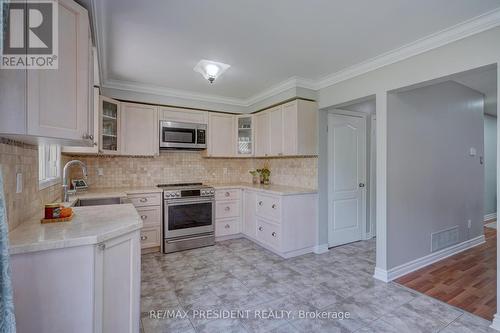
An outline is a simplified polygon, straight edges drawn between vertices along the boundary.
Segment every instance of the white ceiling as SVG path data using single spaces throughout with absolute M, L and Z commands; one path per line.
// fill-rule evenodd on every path
M 160 88 L 180 90 L 196 94 L 219 96 L 245 100 L 292 77 L 316 80 L 405 45 L 492 10 L 500 6 L 499 0 L 352 0 L 348 1 L 330 0 L 219 0 L 215 1 L 191 0 L 97 0 L 97 9 L 100 13 L 97 31 L 101 41 L 100 52 L 105 81 L 127 84 L 140 84 Z M 201 75 L 193 71 L 193 67 L 202 58 L 230 64 L 231 68 L 211 86 Z

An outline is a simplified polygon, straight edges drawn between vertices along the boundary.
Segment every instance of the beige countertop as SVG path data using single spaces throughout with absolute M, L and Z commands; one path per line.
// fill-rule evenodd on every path
M 273 194 L 280 195 L 288 195 L 311 194 L 316 194 L 317 190 L 315 189 L 298 187 L 279 185 L 269 184 L 271 185 L 266 185 L 247 183 L 231 183 L 227 184 L 208 184 L 218 189 L 245 189 L 256 190 Z
M 81 207 L 73 207 L 74 215 L 73 221 L 48 224 L 41 224 L 39 219 L 35 218 L 29 221 L 23 223 L 9 233 L 10 254 L 16 254 L 86 245 L 96 244 L 142 228 L 142 222 L 136 210 L 132 204 L 122 204 L 120 205 L 112 205 Z
M 96 198 L 119 197 L 125 197 L 129 194 L 157 193 L 161 193 L 164 191 L 162 189 L 155 186 L 148 187 L 127 187 L 105 188 L 90 188 L 87 190 L 79 191 L 69 196 L 70 203 L 72 203 L 76 200 L 82 198 Z

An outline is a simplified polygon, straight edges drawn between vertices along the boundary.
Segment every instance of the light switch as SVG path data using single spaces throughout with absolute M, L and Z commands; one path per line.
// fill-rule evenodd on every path
M 476 156 L 477 152 L 475 148 L 471 147 L 473 148 L 470 148 L 470 150 L 469 155 L 473 157 Z
M 17 173 L 16 176 L 16 193 L 22 193 L 23 189 L 23 174 L 21 173 Z
M 100 176 L 104 176 L 104 173 L 103 168 L 97 168 L 97 175 Z

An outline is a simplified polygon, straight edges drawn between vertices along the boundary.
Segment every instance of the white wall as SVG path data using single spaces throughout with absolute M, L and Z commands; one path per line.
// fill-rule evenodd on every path
M 484 165 L 485 173 L 484 215 L 497 213 L 497 195 L 496 191 L 497 183 L 496 177 L 497 161 L 497 118 L 490 115 L 484 114 L 484 141 L 485 151 L 484 155 L 485 163 Z
M 459 243 L 483 234 L 483 214 L 484 168 L 479 159 L 483 154 L 484 137 L 483 130 L 483 95 L 465 86 L 450 81 L 400 93 L 391 93 L 388 97 L 388 132 L 387 191 L 389 204 L 387 208 L 388 249 L 396 249 L 388 252 L 388 268 L 392 268 L 431 254 L 431 233 L 459 226 Z M 476 148 L 477 156 L 469 156 L 470 148 Z M 471 229 L 467 228 L 469 218 L 472 222 Z

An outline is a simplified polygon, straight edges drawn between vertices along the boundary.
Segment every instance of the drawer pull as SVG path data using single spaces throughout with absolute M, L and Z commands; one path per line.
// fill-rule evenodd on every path
M 259 206 L 262 206 L 263 204 L 262 200 L 261 202 L 260 200 L 258 203 Z
M 229 229 L 230 227 L 229 223 L 228 225 L 227 223 L 225 226 L 225 229 Z
M 146 215 L 141 215 L 141 218 L 142 220 L 146 220 L 148 216 Z
M 148 239 L 148 237 L 144 235 L 142 236 L 141 237 L 141 241 L 144 241 Z
M 226 208 L 225 206 L 225 211 L 230 211 L 230 207 L 228 205 Z
M 277 236 L 276 232 L 272 232 L 272 236 L 275 237 Z
M 261 226 L 259 226 L 258 230 L 261 231 L 263 231 L 263 227 Z
M 273 204 L 272 207 L 274 209 L 276 209 L 277 205 L 275 204 Z
M 225 197 L 229 197 L 230 195 L 230 193 L 229 192 L 225 192 Z
M 106 246 L 106 245 L 105 243 L 102 243 L 98 244 L 98 249 L 102 251 L 105 250 Z
M 146 198 L 141 198 L 140 201 L 142 203 L 144 203 L 148 201 L 148 199 Z

